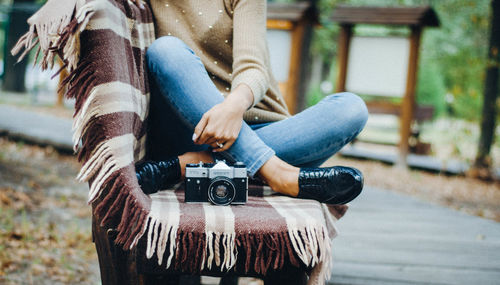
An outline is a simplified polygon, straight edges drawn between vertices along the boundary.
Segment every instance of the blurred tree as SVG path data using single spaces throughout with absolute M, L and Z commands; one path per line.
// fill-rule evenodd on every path
M 424 57 L 436 63 L 443 77 L 447 92 L 453 95 L 454 100 L 451 104 L 451 109 L 456 116 L 469 120 L 479 121 L 481 111 L 481 93 L 483 89 L 484 75 L 488 45 L 488 34 L 490 17 L 489 10 L 489 4 L 491 0 L 451 0 L 447 1 L 437 1 L 431 2 L 441 18 L 442 26 L 439 30 L 429 30 L 426 34 L 424 40 Z
M 483 106 L 481 126 L 481 134 L 479 142 L 477 155 L 474 167 L 479 170 L 483 169 L 487 170 L 486 175 L 489 175 L 491 164 L 490 150 L 493 142 L 496 124 L 497 103 L 497 99 L 499 91 L 499 76 L 500 54 L 500 0 L 492 0 L 491 3 L 492 12 L 491 21 L 489 50 L 488 52 L 486 72 L 486 77 L 484 85 L 484 91 Z M 481 171 L 478 175 L 482 175 Z
M 9 17 L 9 21 L 7 25 L 6 38 L 6 48 L 4 51 L 4 67 L 3 84 L 2 88 L 7 91 L 20 92 L 25 92 L 25 73 L 28 60 L 24 60 L 16 64 L 17 58 L 11 55 L 10 51 L 16 43 L 19 38 L 30 28 L 26 22 L 32 13 L 26 4 L 31 4 L 36 2 L 36 0 L 13 0 L 12 7 Z

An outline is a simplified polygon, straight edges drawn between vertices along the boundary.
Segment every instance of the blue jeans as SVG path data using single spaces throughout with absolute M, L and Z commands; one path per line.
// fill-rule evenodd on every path
M 317 104 L 293 116 L 282 121 L 252 125 L 243 122 L 237 141 L 226 151 L 219 154 L 229 162 L 240 161 L 246 164 L 249 176 L 253 177 L 264 163 L 275 155 L 292 165 L 300 167 L 317 167 L 357 136 L 366 123 L 368 113 L 364 101 L 354 94 L 345 92 L 327 96 Z M 217 104 L 223 102 L 224 98 L 212 82 L 200 58 L 182 41 L 176 37 L 166 36 L 156 40 L 147 50 L 147 63 L 151 80 L 151 105 L 149 140 L 155 143 L 151 145 L 154 159 L 165 159 L 187 152 L 208 150 L 211 146 L 194 144 L 191 138 L 195 127 L 204 113 Z

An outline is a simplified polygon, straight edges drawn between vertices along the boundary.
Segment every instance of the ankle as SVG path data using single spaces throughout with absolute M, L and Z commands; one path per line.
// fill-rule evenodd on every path
M 282 193 L 295 197 L 298 195 L 299 189 L 298 184 L 299 168 L 293 167 L 291 168 L 282 169 L 279 176 L 281 181 L 280 180 L 280 184 L 278 187 L 280 188 L 281 192 Z
M 185 168 L 186 164 L 191 163 L 199 163 L 200 161 L 205 163 L 209 163 L 214 162 L 211 153 L 207 151 L 202 151 L 200 152 L 188 152 L 183 154 L 179 156 L 179 160 L 181 168 L 181 177 L 184 178 L 185 176 Z
M 261 168 L 258 173 L 261 178 L 275 191 L 283 194 L 292 196 L 294 197 L 298 195 L 298 182 L 299 168 L 293 166 L 283 161 L 276 157 L 273 157 L 267 162 Z

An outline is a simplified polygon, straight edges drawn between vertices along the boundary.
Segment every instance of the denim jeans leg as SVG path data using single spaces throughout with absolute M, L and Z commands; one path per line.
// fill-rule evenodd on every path
M 300 167 L 316 167 L 320 165 L 344 146 L 355 138 L 365 126 L 368 116 L 368 112 L 365 104 L 361 98 L 351 93 L 345 92 L 327 96 L 317 104 L 287 119 L 258 128 L 255 131 L 265 144 L 273 149 L 278 157 L 291 164 Z
M 212 82 L 199 57 L 182 41 L 175 37 L 168 36 L 159 38 L 147 49 L 147 61 L 150 75 L 159 89 L 161 96 L 176 112 L 182 119 L 191 134 L 204 113 L 217 104 L 223 102 L 224 98 Z M 247 124 L 243 123 L 238 139 L 224 154 L 229 158 L 243 162 L 247 165 L 247 169 L 250 176 L 254 176 L 260 167 L 276 153 L 265 144 Z

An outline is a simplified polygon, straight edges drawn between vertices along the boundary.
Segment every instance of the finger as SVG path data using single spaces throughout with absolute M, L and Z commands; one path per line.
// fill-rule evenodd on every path
M 199 140 L 208 122 L 208 120 L 206 116 L 203 116 L 199 122 L 195 127 L 192 139 L 195 143 L 199 144 Z
M 227 150 L 234 144 L 235 140 L 233 139 L 231 140 L 229 140 L 225 142 L 224 143 L 222 148 L 220 147 L 217 148 L 212 151 L 217 152 L 222 152 Z
M 220 148 L 218 144 L 218 142 L 214 142 L 209 144 L 213 150 L 214 151 Z
M 198 144 L 207 144 L 207 142 L 211 139 L 215 137 L 215 131 L 213 131 L 213 127 L 209 124 L 208 122 L 202 133 L 200 137 L 197 141 Z
M 205 144 L 210 145 L 217 143 L 215 142 L 220 142 L 220 140 L 218 140 L 214 137 L 213 137 L 209 139 L 205 142 Z
M 207 140 L 208 141 L 204 143 L 207 144 L 212 145 L 214 142 L 216 146 L 217 145 L 217 148 L 220 148 L 220 145 L 223 145 L 228 141 L 232 139 L 232 136 L 228 135 L 221 134 L 218 132 L 216 132 L 211 139 Z M 217 144 L 218 142 L 220 144 Z
M 222 135 L 218 142 L 224 142 L 222 147 L 219 146 L 219 147 L 216 152 L 220 152 L 229 149 L 237 138 L 237 136 L 227 133 L 223 135 Z

